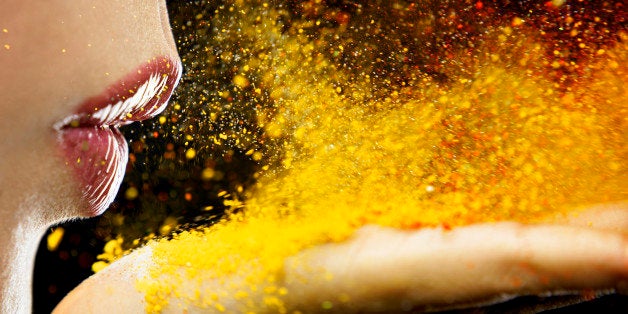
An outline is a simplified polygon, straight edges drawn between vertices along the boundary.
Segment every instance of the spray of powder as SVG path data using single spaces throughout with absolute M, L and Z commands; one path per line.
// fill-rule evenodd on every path
M 304 18 L 291 18 L 286 7 L 239 1 L 217 8 L 212 18 L 214 46 L 238 47 L 221 53 L 222 58 L 236 59 L 229 90 L 217 91 L 226 97 L 247 98 L 239 104 L 254 108 L 261 135 L 237 128 L 212 139 L 216 143 L 233 139 L 256 147 L 245 151 L 261 164 L 255 185 L 242 192 L 244 200 L 230 199 L 224 204 L 231 209 L 221 221 L 210 227 L 181 232 L 169 239 L 150 242 L 157 265 L 136 286 L 145 293 L 149 312 L 157 312 L 168 306 L 184 307 L 193 306 L 225 311 L 220 299 L 229 296 L 241 301 L 238 310 L 287 312 L 282 297 L 291 292 L 281 286 L 281 271 L 284 259 L 312 246 L 347 239 L 358 227 L 371 224 L 410 229 L 441 226 L 447 228 L 480 222 L 509 220 L 530 223 L 593 204 L 626 199 L 628 101 L 624 84 L 627 78 L 626 32 L 619 31 L 615 46 L 589 51 L 583 48 L 569 61 L 538 30 L 538 25 L 528 25 L 519 17 L 502 18 L 474 33 L 475 26 L 451 26 L 452 30 L 470 28 L 463 36 L 476 36 L 477 43 L 450 42 L 456 49 L 439 50 L 425 43 L 419 45 L 390 30 L 422 29 L 421 35 L 430 33 L 430 24 L 421 25 L 422 19 L 399 18 L 396 26 L 383 26 L 360 7 L 349 13 L 339 10 L 328 10 L 321 4 L 303 4 Z M 413 16 L 412 5 L 394 3 L 385 9 L 400 16 Z M 429 63 L 431 49 L 447 56 L 437 63 Z M 387 54 L 379 54 L 383 49 L 372 45 L 391 44 Z M 355 41 L 358 31 L 367 34 L 363 43 Z M 480 14 L 483 7 L 468 5 Z M 224 278 L 241 278 L 230 282 Z

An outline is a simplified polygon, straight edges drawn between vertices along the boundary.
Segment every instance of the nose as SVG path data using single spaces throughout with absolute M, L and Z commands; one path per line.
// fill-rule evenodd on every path
M 164 42 L 165 42 L 169 51 L 168 55 L 172 57 L 172 60 L 176 60 L 180 71 L 177 72 L 181 74 L 181 69 L 182 65 L 179 57 L 175 41 L 173 36 L 172 29 L 169 18 L 168 11 L 165 0 L 160 0 L 158 6 L 159 16 L 162 28 L 164 38 Z

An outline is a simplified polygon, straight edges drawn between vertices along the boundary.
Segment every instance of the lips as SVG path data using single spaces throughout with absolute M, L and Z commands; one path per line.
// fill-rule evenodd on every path
M 88 99 L 80 105 L 75 113 L 56 124 L 55 129 L 59 130 L 59 143 L 68 165 L 72 167 L 82 190 L 82 195 L 89 205 L 85 212 L 86 216 L 94 216 L 103 213 L 115 198 L 123 178 L 128 158 L 128 146 L 118 127 L 133 122 L 152 118 L 163 111 L 181 75 L 181 62 L 167 57 L 156 57 L 139 67 L 117 83 L 110 86 L 101 94 Z

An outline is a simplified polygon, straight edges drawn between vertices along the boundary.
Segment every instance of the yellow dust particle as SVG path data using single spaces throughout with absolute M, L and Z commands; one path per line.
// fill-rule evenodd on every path
M 103 251 L 106 253 L 114 255 L 118 255 L 122 254 L 123 251 L 121 246 L 122 242 L 122 238 L 116 238 L 118 239 L 113 239 L 107 242 L 104 247 Z
M 196 150 L 194 148 L 190 148 L 186 151 L 185 156 L 188 160 L 194 159 L 196 156 Z
M 224 307 L 225 306 L 219 303 L 216 303 L 215 306 L 216 310 L 218 310 L 220 312 L 225 312 L 226 308 Z
M 206 167 L 208 168 L 204 168 L 201 173 L 201 179 L 205 181 L 209 181 L 210 180 L 214 177 L 215 173 L 214 169 L 212 168 Z
M 248 86 L 250 84 L 248 79 L 242 75 L 235 75 L 233 79 L 233 84 L 240 88 L 244 88 Z
M 331 310 L 333 307 L 333 302 L 329 301 L 323 301 L 321 304 L 321 308 L 324 310 Z
M 96 273 L 102 270 L 108 266 L 110 264 L 104 261 L 97 261 L 92 264 L 91 268 L 94 273 Z
M 112 221 L 113 225 L 118 226 L 120 226 L 124 224 L 125 216 L 121 214 L 115 214 L 112 219 Z
M 163 235 L 167 235 L 177 226 L 178 222 L 177 218 L 171 217 L 167 217 L 164 221 L 162 225 L 159 229 L 160 234 Z
M 280 126 L 279 126 L 275 124 L 271 124 L 266 128 L 266 132 L 270 137 L 274 137 L 276 138 L 281 136 L 283 132 Z
M 55 251 L 58 247 L 63 237 L 65 229 L 61 227 L 58 227 L 54 229 L 54 231 L 47 236 L 47 249 L 50 251 Z
M 560 7 L 567 1 L 565 0 L 552 0 L 551 3 L 556 7 Z
M 4 48 L 7 50 L 8 50 L 12 47 L 8 44 L 4 44 Z
M 513 27 L 522 25 L 524 22 L 524 20 L 522 18 L 518 17 L 514 17 L 512 20 L 511 24 Z
M 160 124 L 165 124 L 167 119 L 165 116 L 160 116 L 158 121 L 159 121 Z
M 252 159 L 255 161 L 259 161 L 263 158 L 263 154 L 261 152 L 257 152 L 257 151 L 252 154 Z
M 132 200 L 136 199 L 139 195 L 139 192 L 137 188 L 133 186 L 130 187 L 125 190 L 125 198 L 128 200 Z
M 245 291 L 237 291 L 234 296 L 235 299 L 238 300 L 244 299 L 248 297 L 249 295 L 249 293 Z
M 123 239 L 121 238 L 117 238 L 112 240 L 111 240 L 106 243 L 103 249 L 103 253 L 97 256 L 98 261 L 92 264 L 92 269 L 96 272 L 101 270 L 105 267 L 111 262 L 117 259 L 123 255 L 123 251 L 122 247 Z
M 614 171 L 620 170 L 621 168 L 621 164 L 618 162 L 613 161 L 608 163 L 608 168 Z
M 619 68 L 619 64 L 618 62 L 613 60 L 614 61 L 610 61 L 608 66 L 609 66 L 610 69 L 615 69 Z

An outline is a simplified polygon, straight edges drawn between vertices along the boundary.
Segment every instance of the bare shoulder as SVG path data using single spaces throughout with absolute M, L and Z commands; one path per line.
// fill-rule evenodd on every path
M 144 313 L 145 305 L 144 295 L 135 286 L 138 278 L 145 276 L 152 262 L 152 251 L 150 247 L 143 247 L 120 259 L 102 271 L 92 276 L 86 280 L 65 297 L 53 312 L 54 313 Z

